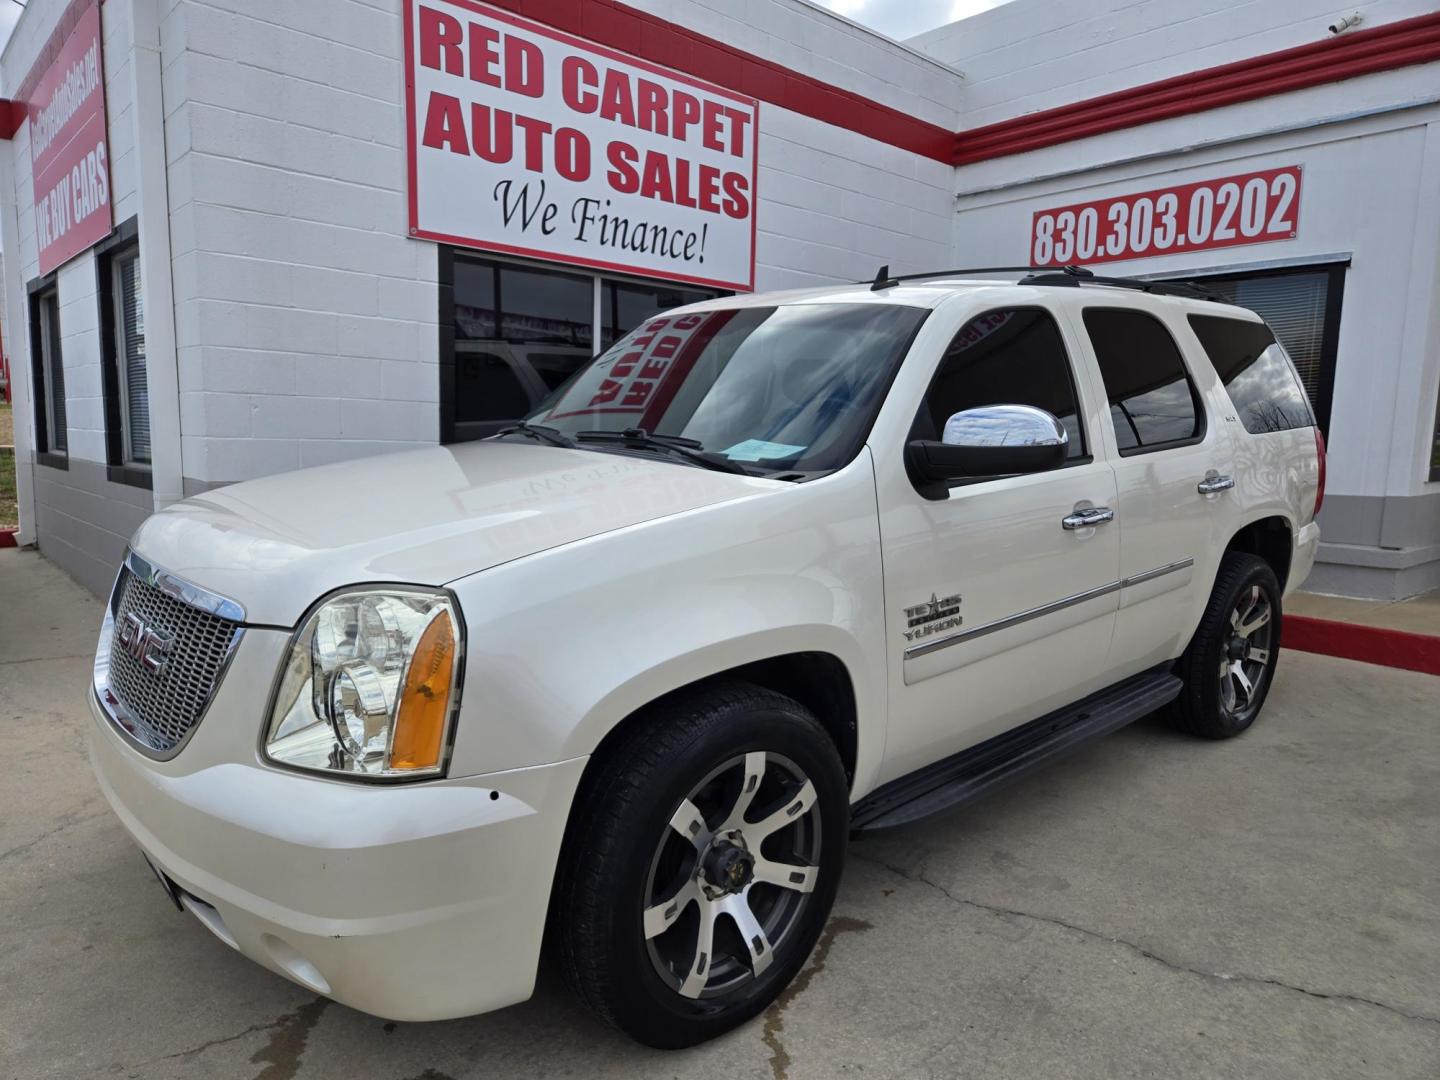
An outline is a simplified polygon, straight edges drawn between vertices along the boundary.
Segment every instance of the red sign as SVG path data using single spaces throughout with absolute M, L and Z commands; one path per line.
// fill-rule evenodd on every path
M 733 311 L 656 317 L 623 343 L 624 349 L 612 348 L 574 381 L 544 419 L 553 419 L 588 414 L 632 414 L 637 418 L 635 426 L 653 429 L 660 425 L 679 388 L 706 345 L 733 315 Z
M 753 287 L 759 115 L 757 101 L 472 0 L 406 0 L 405 43 L 409 221 L 411 237 L 745 291 Z
M 105 109 L 100 7 L 97 2 L 85 10 L 42 75 L 32 74 L 25 82 L 34 86 L 27 100 L 40 274 L 47 273 L 106 237 L 113 230 Z
M 1061 266 L 1075 263 L 1088 264 L 1291 239 L 1297 234 L 1302 167 L 1293 166 L 1261 172 L 1239 175 L 1038 211 L 1032 218 L 1031 261 L 1035 266 Z

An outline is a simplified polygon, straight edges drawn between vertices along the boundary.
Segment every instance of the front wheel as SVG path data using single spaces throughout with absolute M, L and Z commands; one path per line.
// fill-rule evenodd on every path
M 835 747 L 813 716 L 791 698 L 739 683 L 713 687 L 669 701 L 635 724 L 588 769 L 573 810 L 557 881 L 555 928 L 566 977 L 583 1001 L 606 1020 L 643 1043 L 665 1049 L 693 1045 L 729 1030 L 762 1011 L 801 969 L 826 921 L 840 880 L 847 833 L 848 794 L 845 774 Z
M 1281 629 L 1280 585 L 1271 567 L 1263 559 L 1247 553 L 1229 552 L 1225 555 L 1208 605 L 1192 641 L 1175 668 L 1186 683 L 1172 710 L 1178 726 L 1194 734 L 1215 739 L 1233 737 L 1247 729 L 1257 717 L 1268 693 L 1278 660 Z

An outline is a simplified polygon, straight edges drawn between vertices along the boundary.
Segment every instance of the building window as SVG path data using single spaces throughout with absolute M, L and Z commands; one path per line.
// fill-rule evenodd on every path
M 1440 481 L 1440 401 L 1437 401 L 1437 405 L 1430 459 L 1429 481 Z
M 103 366 L 109 474 L 111 480 L 149 487 L 152 455 L 149 403 L 144 300 L 134 218 L 118 229 L 97 251 L 96 262 Z
M 57 467 L 67 467 L 67 449 L 66 401 L 57 285 L 52 277 L 31 285 L 29 306 L 31 340 L 33 397 L 35 408 L 35 443 L 38 459 L 41 463 Z
M 1307 394 L 1319 427 L 1328 435 L 1339 337 L 1340 318 L 1346 265 L 1341 263 L 1200 278 L 1206 287 L 1233 302 L 1256 312 L 1267 322 L 1293 362 Z
M 1118 448 L 1122 455 L 1152 451 L 1194 441 L 1203 434 L 1196 392 L 1185 368 L 1181 353 L 1167 327 L 1152 315 L 1134 309 L 1085 308 L 1082 319 L 1092 344 L 1106 390 Z
M 441 441 L 447 443 L 488 437 L 526 415 L 600 351 L 657 311 L 722 295 L 719 291 L 670 286 L 666 283 L 615 279 L 561 268 L 487 258 L 469 251 L 440 247 Z
M 602 283 L 600 351 L 607 349 L 637 325 L 656 313 L 723 295 L 717 291 L 655 282 L 637 282 L 603 279 Z

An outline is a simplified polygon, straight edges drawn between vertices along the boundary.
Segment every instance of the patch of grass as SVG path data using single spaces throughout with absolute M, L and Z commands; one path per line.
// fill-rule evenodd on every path
M 18 525 L 18 512 L 16 487 L 15 454 L 13 447 L 13 434 L 12 407 L 8 404 L 0 404 L 0 447 L 4 447 L 0 452 L 0 527 Z
M 14 451 L 10 449 L 0 450 L 0 528 L 18 525 L 18 514 Z

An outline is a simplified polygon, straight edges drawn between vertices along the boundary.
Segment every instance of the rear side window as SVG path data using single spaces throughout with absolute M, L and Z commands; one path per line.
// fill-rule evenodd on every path
M 1038 309 L 998 309 L 974 318 L 962 327 L 946 350 L 918 418 L 918 437 L 939 440 L 949 417 L 958 412 L 987 405 L 1006 404 L 1034 405 L 1051 413 L 1061 421 L 1068 434 L 1067 460 L 1073 461 L 1087 456 L 1084 432 L 1080 422 L 1071 365 L 1060 331 L 1049 312 Z
M 1159 320 L 1144 312 L 1128 309 L 1087 308 L 1082 316 L 1101 370 L 1119 449 L 1122 454 L 1145 452 L 1198 439 L 1203 430 L 1198 399 L 1172 335 Z
M 1254 434 L 1314 426 L 1315 421 L 1308 401 L 1281 346 L 1265 324 L 1217 316 L 1189 315 L 1189 322 L 1223 382 L 1240 419 L 1247 431 Z

